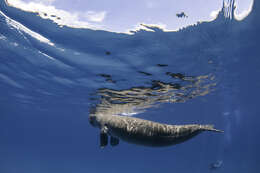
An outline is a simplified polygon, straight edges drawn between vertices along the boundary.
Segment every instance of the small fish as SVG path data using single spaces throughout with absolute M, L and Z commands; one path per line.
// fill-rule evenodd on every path
M 210 166 L 210 170 L 214 170 L 218 169 L 222 166 L 223 162 L 224 161 L 220 160 L 218 161 L 214 162 L 216 163 L 211 163 Z

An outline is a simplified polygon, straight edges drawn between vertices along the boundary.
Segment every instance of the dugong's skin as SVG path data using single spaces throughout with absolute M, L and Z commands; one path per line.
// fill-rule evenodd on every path
M 220 130 L 214 129 L 212 125 L 201 125 L 197 124 L 185 125 L 171 125 L 159 123 L 138 118 L 125 116 L 113 115 L 90 115 L 89 120 L 92 125 L 101 129 L 101 133 L 100 137 L 101 143 L 101 147 L 107 146 L 107 135 L 110 135 L 112 140 L 111 145 L 114 146 L 119 143 L 118 138 L 130 143 L 138 144 L 146 146 L 159 147 L 164 146 L 168 146 L 178 144 L 183 142 L 195 136 L 204 131 L 224 132 Z M 116 138 L 118 141 L 114 142 Z

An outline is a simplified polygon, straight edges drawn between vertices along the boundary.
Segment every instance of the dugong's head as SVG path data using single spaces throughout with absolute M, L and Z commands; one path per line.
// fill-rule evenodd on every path
M 94 127 L 99 127 L 99 122 L 97 121 L 97 117 L 95 113 L 96 113 L 95 108 L 93 107 L 90 108 L 89 117 L 89 123 Z
M 90 113 L 89 118 L 89 122 L 92 126 L 97 127 L 99 126 L 99 124 L 95 115 L 91 115 Z

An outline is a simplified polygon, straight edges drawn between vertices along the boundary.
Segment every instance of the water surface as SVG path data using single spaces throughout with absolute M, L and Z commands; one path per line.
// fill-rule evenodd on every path
M 154 32 L 142 30 L 135 31 L 130 35 L 97 30 L 61 27 L 49 20 L 42 19 L 35 13 L 25 12 L 7 5 L 1 0 L 0 7 L 0 115 L 0 171 L 4 173 L 30 173 L 41 172 L 45 173 L 98 172 L 150 172 L 181 172 L 248 172 L 253 173 L 259 170 L 259 144 L 258 109 L 260 63 L 259 56 L 259 2 L 255 1 L 252 12 L 241 22 L 225 14 L 226 7 L 221 10 L 216 20 L 209 22 L 202 22 L 175 32 L 165 32 L 159 28 L 149 27 Z M 137 117 L 170 124 L 188 124 L 192 123 L 213 124 L 219 129 L 223 129 L 225 134 L 204 133 L 185 143 L 165 148 L 149 148 L 121 142 L 117 147 L 99 148 L 99 131 L 88 124 L 88 115 L 91 107 L 97 107 L 106 114 L 114 114 Z M 211 169 L 213 163 L 222 163 L 217 169 Z

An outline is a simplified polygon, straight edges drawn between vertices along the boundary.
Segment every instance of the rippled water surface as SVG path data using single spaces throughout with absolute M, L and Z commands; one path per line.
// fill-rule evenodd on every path
M 49 20 L 43 19 L 35 13 L 25 12 L 6 5 L 5 1 L 0 1 L 0 139 L 0 173 L 40 173 L 105 172 L 112 173 L 123 172 L 127 173 L 162 172 L 166 173 L 175 172 L 181 173 L 196 172 L 240 172 L 256 173 L 260 170 L 259 161 L 259 112 L 260 63 L 259 54 L 259 2 L 255 1 L 252 11 L 244 20 L 238 21 L 225 13 L 224 7 L 216 19 L 210 22 L 202 22 L 177 31 L 166 32 L 156 27 L 146 26 L 153 31 L 140 30 L 127 34 L 96 30 L 61 27 Z M 214 124 L 216 128 L 224 130 L 224 134 L 219 134 L 206 132 L 184 143 L 164 148 L 152 148 L 131 144 L 121 141 L 119 145 L 114 147 L 108 146 L 102 149 L 99 146 L 99 130 L 90 126 L 88 116 L 92 109 L 106 115 L 132 116 L 168 124 Z

